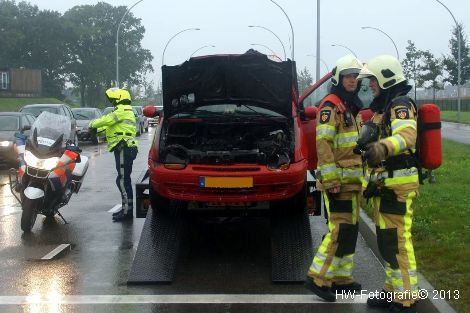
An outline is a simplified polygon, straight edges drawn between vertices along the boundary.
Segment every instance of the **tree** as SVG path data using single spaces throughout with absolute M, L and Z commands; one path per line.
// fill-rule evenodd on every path
M 445 81 L 449 82 L 453 85 L 458 85 L 458 39 L 460 35 L 461 41 L 461 84 L 465 83 L 466 81 L 470 79 L 470 49 L 467 42 L 467 39 L 463 31 L 462 24 L 459 24 L 459 27 L 455 26 L 452 32 L 452 37 L 449 42 L 450 51 L 450 55 L 445 56 L 443 60 L 443 64 L 446 70 L 449 74 Z
M 104 91 L 113 85 L 115 74 L 115 54 L 116 32 L 119 22 L 127 9 L 125 6 L 115 7 L 103 2 L 93 5 L 75 6 L 64 14 L 64 19 L 71 34 L 71 40 L 67 48 L 72 60 L 66 65 L 70 81 L 80 89 L 81 105 L 95 106 L 101 102 L 105 101 Z M 119 36 L 120 40 L 120 76 L 125 85 L 132 86 L 141 83 L 143 75 L 146 71 L 154 71 L 150 63 L 153 57 L 149 51 L 141 47 L 141 43 L 145 30 L 138 19 L 129 13 L 122 23 Z
M 432 88 L 433 92 L 433 102 L 435 102 L 435 91 L 443 88 L 443 77 L 442 60 L 435 58 L 433 54 L 429 51 L 424 51 L 422 56 L 424 63 L 422 67 L 422 71 L 417 77 L 418 83 L 419 81 L 420 86 L 424 86 L 426 88 Z
M 298 83 L 299 93 L 301 94 L 304 92 L 312 85 L 313 81 L 312 75 L 310 73 L 307 68 L 308 67 L 304 67 L 304 68 L 298 75 Z
M 418 83 L 417 77 L 422 67 L 421 60 L 423 56 L 423 51 L 417 49 L 414 43 L 410 40 L 408 40 L 408 45 L 406 48 L 406 56 L 402 63 L 404 72 L 406 77 L 413 79 L 414 83 L 415 101 L 416 99 L 416 87 L 422 87 Z
M 32 69 L 41 69 L 42 73 L 43 89 L 43 95 L 61 98 L 62 96 L 61 92 L 64 86 L 65 80 L 65 65 L 68 61 L 68 56 L 67 52 L 63 47 L 67 39 L 67 34 L 62 22 L 60 13 L 52 11 L 39 11 L 38 6 L 33 6 L 26 2 L 21 2 L 17 5 L 14 1 L 0 1 L 0 67 L 7 68 L 18 68 L 22 67 Z

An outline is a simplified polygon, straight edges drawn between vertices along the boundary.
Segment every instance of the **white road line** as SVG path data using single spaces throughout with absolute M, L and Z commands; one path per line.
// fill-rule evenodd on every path
M 115 213 L 121 210 L 122 206 L 122 204 L 118 204 L 116 205 L 107 212 L 111 213 Z
M 70 249 L 70 244 L 62 244 L 60 245 L 50 252 L 40 259 L 43 260 L 50 260 L 54 258 L 56 256 L 63 251 L 68 248 Z
M 2 213 L 1 212 L 0 217 L 10 216 L 11 215 L 19 214 L 23 211 L 21 210 L 11 210 L 13 211 L 9 211 L 8 213 Z
M 269 294 L 265 295 L 231 294 L 179 294 L 177 295 L 69 295 L 57 297 L 52 300 L 48 299 L 46 295 L 42 297 L 38 296 L 0 296 L 0 305 L 17 305 L 40 304 L 138 304 L 326 304 L 366 304 L 367 296 L 362 297 L 358 295 L 353 299 L 342 299 L 339 297 L 336 303 L 322 301 L 314 295 L 281 295 Z

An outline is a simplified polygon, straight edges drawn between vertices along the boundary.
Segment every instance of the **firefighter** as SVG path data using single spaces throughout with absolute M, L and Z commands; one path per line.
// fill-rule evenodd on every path
M 95 129 L 105 127 L 108 147 L 109 151 L 114 153 L 117 174 L 116 183 L 121 194 L 122 202 L 122 206 L 121 210 L 113 214 L 112 218 L 115 222 L 132 219 L 133 217 L 133 193 L 131 177 L 133 162 L 137 155 L 137 147 L 138 143 L 135 138 L 136 134 L 136 118 L 131 106 L 131 96 L 127 90 L 116 88 L 110 88 L 105 93 L 109 101 L 113 104 L 114 108 L 113 112 L 91 122 L 89 128 Z
M 383 289 L 385 297 L 378 296 L 369 298 L 367 304 L 372 307 L 383 307 L 388 308 L 390 312 L 416 312 L 415 303 L 418 293 L 416 262 L 411 237 L 411 230 L 413 210 L 411 206 L 419 188 L 418 163 L 414 155 L 415 144 L 417 137 L 417 109 L 414 103 L 407 95 L 411 88 L 404 76 L 402 67 L 395 57 L 387 55 L 382 55 L 374 58 L 364 67 L 358 78 L 369 77 L 370 81 L 369 85 L 373 93 L 374 98 L 371 107 L 374 112 L 372 122 L 377 126 L 379 134 L 379 140 L 369 144 L 364 155 L 370 170 L 369 181 L 363 196 L 370 199 L 374 210 L 374 216 L 377 232 L 377 243 L 383 259 L 386 278 Z M 387 301 L 388 295 L 393 298 L 392 302 Z
M 362 104 L 357 94 L 360 89 L 360 84 L 356 78 L 362 68 L 362 63 L 352 55 L 347 55 L 337 60 L 336 66 L 333 70 L 332 85 L 330 92 L 322 101 L 316 123 L 316 140 L 318 161 L 317 186 L 322 192 L 328 219 L 328 232 L 324 237 L 308 271 L 305 286 L 317 295 L 327 301 L 334 302 L 336 298 L 336 292 L 341 293 L 342 291 L 353 292 L 360 290 L 362 285 L 354 281 L 352 274 L 354 255 L 358 232 L 358 220 L 360 196 L 362 189 L 363 173 L 361 156 L 353 153 L 353 149 L 358 139 L 359 123 L 359 110 Z

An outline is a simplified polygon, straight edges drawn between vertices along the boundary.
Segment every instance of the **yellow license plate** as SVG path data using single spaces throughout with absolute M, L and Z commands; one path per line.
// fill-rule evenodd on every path
M 206 188 L 249 188 L 253 187 L 253 177 L 217 177 L 201 176 L 199 179 L 199 186 Z

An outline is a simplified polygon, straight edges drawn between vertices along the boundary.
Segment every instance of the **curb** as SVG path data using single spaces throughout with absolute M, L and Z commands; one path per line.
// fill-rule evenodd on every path
M 426 279 L 422 274 L 418 273 L 418 281 L 420 288 L 428 291 L 429 296 L 424 300 L 420 300 L 417 304 L 417 309 L 419 312 L 436 313 L 457 313 L 445 300 L 441 299 L 433 299 L 432 295 L 435 289 Z M 360 210 L 359 223 L 359 230 L 364 239 L 369 247 L 376 256 L 383 266 L 384 261 L 380 255 L 377 244 L 375 225 L 374 223 L 367 215 L 363 210 Z

